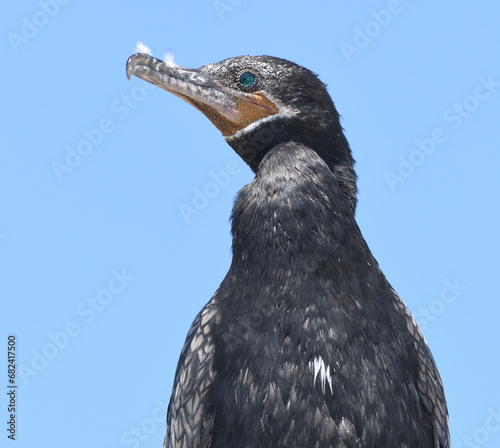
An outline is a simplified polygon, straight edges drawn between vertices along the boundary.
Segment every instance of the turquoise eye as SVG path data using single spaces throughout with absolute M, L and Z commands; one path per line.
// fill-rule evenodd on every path
M 245 72 L 241 74 L 239 78 L 239 82 L 242 86 L 246 87 L 250 87 L 254 85 L 256 81 L 256 78 L 254 74 L 250 72 Z

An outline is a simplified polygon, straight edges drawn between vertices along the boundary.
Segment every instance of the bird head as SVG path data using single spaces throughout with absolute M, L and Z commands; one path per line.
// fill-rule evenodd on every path
M 159 87 L 179 97 L 199 110 L 219 129 L 227 142 L 256 173 L 266 153 L 279 144 L 291 141 L 304 144 L 318 153 L 336 176 L 340 189 L 346 195 L 353 211 L 356 204 L 356 176 L 354 170 L 354 163 L 348 143 L 341 128 L 339 115 L 324 85 L 312 71 L 286 60 L 269 56 L 241 56 L 202 66 L 197 69 L 182 68 L 170 62 L 157 59 L 146 53 L 135 53 L 127 60 L 127 77 L 134 75 Z

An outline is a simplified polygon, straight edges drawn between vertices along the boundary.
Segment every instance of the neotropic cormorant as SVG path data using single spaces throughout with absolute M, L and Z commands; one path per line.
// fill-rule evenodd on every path
M 255 179 L 238 193 L 232 213 L 232 265 L 218 290 L 194 320 L 181 353 L 168 412 L 165 448 L 324 448 L 329 447 L 450 448 L 447 407 L 441 380 L 432 356 L 417 323 L 380 270 L 355 222 L 356 182 L 353 157 L 339 121 L 339 115 L 323 83 L 312 72 L 289 61 L 268 56 L 241 56 L 189 70 L 138 52 L 127 60 L 127 76 L 135 75 L 178 96 L 204 113 L 255 173 Z

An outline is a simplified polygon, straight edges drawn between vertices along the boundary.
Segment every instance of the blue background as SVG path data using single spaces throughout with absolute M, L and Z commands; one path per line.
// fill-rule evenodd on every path
M 499 278 L 499 202 L 500 4 L 493 2 L 469 3 L 399 0 L 364 2 L 321 1 L 317 2 L 242 0 L 163 2 L 25 1 L 4 4 L 1 20 L 2 110 L 0 181 L 0 257 L 1 337 L 6 350 L 8 333 L 17 334 L 18 389 L 17 446 L 88 447 L 161 447 L 165 428 L 164 417 L 179 352 L 194 316 L 214 293 L 230 265 L 229 217 L 235 193 L 252 179 L 252 173 L 224 142 L 218 130 L 200 113 L 175 97 L 134 78 L 128 83 L 124 65 L 140 39 L 159 57 L 172 48 L 177 64 L 193 67 L 243 54 L 268 54 L 290 59 L 315 71 L 327 85 L 339 111 L 356 160 L 359 179 L 358 222 L 383 271 L 420 323 L 438 365 L 447 392 L 453 445 L 498 446 L 500 439 Z M 6 359 L 0 372 L 0 385 L 7 382 Z M 7 397 L 0 400 L 3 419 L 7 417 Z M 182 208 L 191 207 L 196 213 L 183 217 Z M 1 443 L 7 445 L 7 432 L 2 428 Z

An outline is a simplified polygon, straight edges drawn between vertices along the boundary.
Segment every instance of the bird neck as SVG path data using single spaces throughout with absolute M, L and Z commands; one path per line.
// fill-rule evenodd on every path
M 351 205 L 341 190 L 335 175 L 322 158 L 314 151 L 303 145 L 290 142 L 277 146 L 267 153 L 260 164 L 255 179 L 240 191 L 236 200 L 232 215 L 233 253 L 232 269 L 258 270 L 257 276 L 282 274 L 293 275 L 315 271 L 331 262 L 353 256 L 349 252 L 349 242 L 361 238 Z
M 356 175 L 354 169 L 354 160 L 347 140 L 339 123 L 339 117 L 332 104 L 331 110 L 327 107 L 321 116 L 314 120 L 315 114 L 310 116 L 302 114 L 297 116 L 272 118 L 256 126 L 251 125 L 231 136 L 226 137 L 227 142 L 255 173 L 262 171 L 261 163 L 267 158 L 267 164 L 272 166 L 272 157 L 267 157 L 269 153 L 274 152 L 284 144 L 280 142 L 293 142 L 309 148 L 313 148 L 336 178 L 338 189 L 347 199 L 350 208 L 355 212 L 357 200 Z M 274 157 L 280 155 L 275 153 Z

